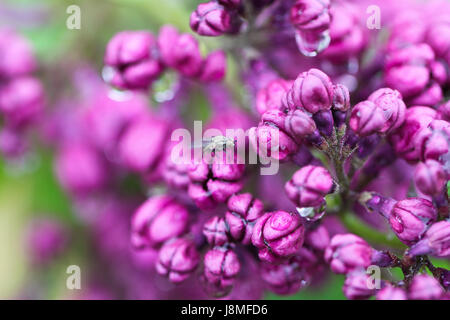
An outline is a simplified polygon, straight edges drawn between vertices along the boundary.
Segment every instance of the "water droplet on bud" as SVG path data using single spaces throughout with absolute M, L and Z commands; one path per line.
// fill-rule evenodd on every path
M 325 212 L 325 210 L 324 206 L 320 206 L 316 207 L 312 207 L 298 208 L 297 206 L 297 211 L 300 215 L 302 217 L 308 221 L 312 221 L 310 222 L 316 221 L 320 219 L 324 216 Z
M 330 38 L 328 30 L 322 31 L 323 32 L 313 31 L 297 30 L 295 35 L 296 41 L 298 48 L 302 54 L 309 57 L 313 57 L 328 47 L 330 42 Z

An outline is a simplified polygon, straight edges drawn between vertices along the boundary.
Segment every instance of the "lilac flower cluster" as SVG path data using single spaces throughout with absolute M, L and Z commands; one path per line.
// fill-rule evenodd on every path
M 5 157 L 17 159 L 25 153 L 28 148 L 28 141 L 29 129 L 33 127 L 42 115 L 44 103 L 44 99 L 43 88 L 41 82 L 31 74 L 37 69 L 37 64 L 30 43 L 24 38 L 13 30 L 7 29 L 0 29 L 0 36 L 0 112 L 2 120 L 2 127 L 0 133 L 0 151 Z
M 191 34 L 181 34 L 173 27 L 168 25 L 162 27 L 157 38 L 149 31 L 126 31 L 116 34 L 107 45 L 104 61 L 107 68 L 104 73 L 105 81 L 121 89 L 146 89 L 157 79 L 159 78 L 166 68 L 170 68 L 185 76 L 205 82 L 220 81 L 225 75 L 226 62 L 224 52 L 220 51 L 211 52 L 205 59 L 201 55 L 198 42 Z
M 344 276 L 343 292 L 348 299 L 449 299 L 449 271 L 436 265 L 450 256 L 449 184 L 450 168 L 450 102 L 445 99 L 449 92 L 449 19 L 436 9 L 438 0 L 403 11 L 401 5 L 391 7 L 379 0 L 391 36 L 383 42 L 377 31 L 365 28 L 366 2 L 302 0 L 253 1 L 249 0 L 214 0 L 200 5 L 191 13 L 190 28 L 200 36 L 227 36 L 227 47 L 201 56 L 198 40 L 190 34 L 181 34 L 172 26 L 162 26 L 157 37 L 148 31 L 124 31 L 114 35 L 105 49 L 103 82 L 90 70 L 81 71 L 73 78 L 79 97 L 62 102 L 45 118 L 44 137 L 56 150 L 55 169 L 59 181 L 71 197 L 88 230 L 92 233 L 96 247 L 126 298 L 262 298 L 266 290 L 282 295 L 293 294 L 306 287 L 322 285 L 330 271 Z M 206 127 L 220 130 L 240 128 L 246 133 L 242 150 L 256 153 L 261 161 L 255 165 L 240 163 L 235 140 L 214 146 L 215 139 L 204 141 L 191 149 L 213 150 L 211 160 L 183 162 L 170 135 L 177 128 L 192 128 L 184 116 L 187 96 L 201 88 L 212 111 Z M 170 97 L 150 109 L 148 95 L 152 95 L 164 72 L 170 69 L 176 74 Z M 246 93 L 239 103 L 224 80 L 227 58 L 239 62 L 238 77 Z M 401 279 L 382 272 L 378 285 L 371 286 L 370 267 L 385 269 L 400 268 L 403 274 Z M 279 173 L 269 176 L 258 175 L 254 167 L 264 167 L 263 157 L 281 162 Z M 44 237 L 42 248 L 34 248 L 38 255 L 52 255 L 46 251 L 58 252 L 59 246 L 52 248 Z M 416 17 L 431 13 L 439 16 L 432 21 Z M 232 151 L 231 162 L 223 161 Z M 0 107 L 4 98 L 0 90 Z

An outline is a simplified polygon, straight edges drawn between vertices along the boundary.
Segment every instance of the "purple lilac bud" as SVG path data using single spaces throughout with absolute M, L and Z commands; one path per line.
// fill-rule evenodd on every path
M 430 159 L 440 160 L 440 156 L 447 154 L 449 150 L 450 128 L 450 123 L 446 121 L 442 120 L 433 120 L 425 130 L 422 130 L 418 136 L 417 143 L 422 142 L 419 149 L 423 160 Z
M 333 85 L 333 100 L 332 107 L 334 110 L 341 111 L 347 111 L 350 107 L 350 96 L 348 88 L 344 85 L 340 84 L 335 84 L 337 85 Z
M 315 113 L 313 116 L 314 121 L 321 135 L 329 137 L 331 136 L 334 130 L 334 123 L 333 114 L 331 110 L 326 110 Z
M 308 284 L 310 280 L 310 276 L 305 269 L 300 258 L 296 255 L 287 261 L 279 264 L 262 263 L 261 276 L 262 278 L 273 292 L 280 295 L 289 295 L 297 292 Z
M 3 155 L 8 158 L 17 158 L 23 155 L 26 151 L 28 146 L 23 135 L 23 133 L 15 129 L 5 127 L 0 130 L 0 151 Z
M 171 282 L 179 283 L 185 280 L 195 272 L 200 259 L 200 257 L 194 244 L 192 241 L 184 238 L 180 238 L 167 241 L 160 250 L 159 257 L 156 267 L 157 272 L 162 275 L 168 277 Z
M 355 271 L 348 274 L 347 275 L 344 283 L 343 290 L 344 293 L 347 298 L 353 300 L 367 299 L 374 295 L 375 290 L 370 288 L 369 284 L 371 280 L 370 275 L 366 274 L 362 269 L 361 271 Z
M 203 63 L 197 40 L 191 34 L 179 34 L 175 28 L 171 26 L 163 26 L 160 31 L 158 38 L 158 46 L 162 60 L 164 64 L 176 70 L 185 76 L 192 77 L 198 76 L 201 71 Z M 217 58 L 217 56 L 213 56 L 212 58 Z M 210 67 L 208 71 L 211 71 Z
M 42 219 L 33 222 L 30 227 L 27 237 L 27 242 L 33 263 L 40 264 L 46 264 L 51 262 L 63 252 L 67 245 L 68 239 L 65 228 L 58 222 L 54 220 Z
M 106 65 L 112 67 L 112 74 L 108 75 L 109 79 L 105 79 L 113 85 L 123 89 L 146 89 L 162 72 L 163 68 L 157 56 L 157 46 L 155 37 L 151 33 L 144 31 L 125 31 L 117 34 L 111 39 L 107 46 L 104 59 Z
M 339 128 L 346 123 L 347 117 L 347 112 L 343 111 L 332 110 L 334 124 L 335 123 L 335 128 Z
M 42 85 L 40 81 L 32 77 L 27 76 L 13 79 L 2 86 L 0 86 L 0 110 L 4 117 L 7 124 L 12 127 L 22 127 L 32 122 L 36 121 L 43 111 L 44 99 L 44 93 Z
M 290 155 L 294 154 L 298 149 L 298 145 L 293 137 L 290 136 L 286 131 L 286 114 L 279 110 L 269 110 L 263 114 L 258 127 L 250 128 L 248 133 L 249 139 L 257 153 L 263 157 L 270 157 L 275 158 L 278 160 L 284 160 Z
M 417 23 L 417 21 L 423 20 L 422 13 L 417 10 L 413 9 L 407 9 L 405 8 L 399 13 L 394 16 L 392 23 L 391 34 L 388 45 L 388 48 L 392 50 L 392 49 L 403 48 L 408 45 L 421 42 L 425 34 L 426 30 L 426 24 L 422 23 Z
M 329 263 L 332 271 L 341 274 L 346 274 L 356 269 L 363 268 L 367 268 L 371 263 L 371 259 L 373 251 L 367 242 L 361 238 L 353 234 L 338 234 L 331 239 L 330 243 L 325 252 L 324 256 L 325 260 Z
M 360 136 L 365 136 L 370 135 L 374 133 L 379 132 L 386 126 L 387 121 L 384 115 L 383 110 L 370 100 L 367 100 L 356 104 L 352 110 L 350 119 L 349 124 L 352 130 L 356 132 Z
M 56 158 L 55 169 L 60 183 L 69 191 L 77 195 L 84 195 L 101 189 L 107 181 L 107 171 L 105 161 L 94 148 L 85 143 L 71 143 L 64 146 L 58 152 Z
M 415 275 L 409 287 L 409 298 L 415 300 L 428 300 L 439 299 L 444 293 L 444 291 L 437 280 L 431 276 L 425 274 Z
M 305 229 L 298 214 L 294 214 L 283 211 L 268 212 L 258 219 L 254 227 L 252 237 L 252 242 L 259 250 L 259 257 L 262 261 L 273 262 L 289 257 L 295 254 L 302 245 L 304 240 L 304 235 Z
M 191 14 L 190 21 L 190 26 L 192 30 L 200 35 L 205 36 L 219 36 L 225 33 L 230 30 L 232 17 L 230 11 L 218 3 L 213 1 L 208 2 L 199 4 L 196 10 Z
M 415 255 L 430 254 L 434 255 L 438 257 L 446 257 L 450 256 L 450 221 L 443 220 L 435 223 L 431 225 L 425 233 L 422 239 L 413 246 L 411 248 L 409 252 L 410 255 Z
M 2 54 L 2 58 L 0 62 L 0 76 L 7 78 L 11 78 L 24 75 L 33 72 L 36 67 L 36 62 L 30 43 L 23 37 L 13 31 L 8 29 L 0 30 L 0 51 Z
M 442 99 L 442 91 L 439 85 L 433 85 L 434 81 L 431 77 L 432 73 L 431 66 L 435 58 L 433 50 L 425 43 L 411 45 L 394 51 L 388 56 L 385 65 L 385 82 L 390 87 L 398 90 L 405 98 L 410 100 L 415 104 L 419 104 L 434 105 Z M 426 93 L 425 96 L 421 94 Z
M 313 118 L 306 112 L 299 109 L 288 111 L 285 121 L 285 129 L 288 134 L 296 140 L 299 141 L 312 134 L 316 131 L 316 124 L 321 126 L 318 130 L 322 129 L 327 132 L 330 131 L 330 118 L 331 112 L 329 116 L 328 113 L 330 111 L 324 111 L 316 113 Z M 331 125 L 333 120 L 331 118 Z
M 438 113 L 434 109 L 420 106 L 407 108 L 404 124 L 390 137 L 390 143 L 394 146 L 396 153 L 409 162 L 415 162 L 421 159 L 424 141 L 424 137 L 430 134 L 423 134 L 432 121 L 438 117 Z
M 189 214 L 186 208 L 177 202 L 170 196 L 163 195 L 153 197 L 144 202 L 135 212 L 132 218 L 131 225 L 131 242 L 135 248 L 154 247 L 160 245 L 165 241 L 182 235 L 186 231 L 188 224 Z
M 220 50 L 209 53 L 203 63 L 202 69 L 199 76 L 200 80 L 204 82 L 211 82 L 218 81 L 222 80 L 225 76 L 226 68 L 226 54 L 221 50 Z
M 128 125 L 136 118 L 146 116 L 149 108 L 148 99 L 144 94 L 139 94 L 136 92 L 128 92 L 125 100 L 116 100 L 112 98 L 104 88 L 100 92 L 96 92 L 95 97 L 83 114 L 83 130 L 87 131 L 88 137 L 93 140 L 96 147 L 102 150 L 107 154 L 108 158 L 116 156 L 117 152 L 117 146 L 119 138 Z
M 165 121 L 149 116 L 145 116 L 135 120 L 130 124 L 121 137 L 119 142 L 118 149 L 119 155 L 121 160 L 126 167 L 136 172 L 145 173 L 152 171 L 161 163 L 163 151 L 163 147 L 166 142 L 166 138 L 168 134 L 168 125 Z
M 190 182 L 188 174 L 189 169 L 189 165 L 182 162 L 173 161 L 169 155 L 166 159 L 165 166 L 162 173 L 163 178 L 166 183 L 175 188 L 186 190 Z
M 314 250 L 319 251 L 321 252 L 326 250 L 326 249 L 329 245 L 330 241 L 330 237 L 328 231 L 323 225 L 320 225 L 315 228 L 307 231 L 306 234 L 305 239 L 305 243 L 304 245 Z
M 321 205 L 325 196 L 333 190 L 333 182 L 330 174 L 325 168 L 318 166 L 308 165 L 295 172 L 291 180 L 286 183 L 285 190 L 290 200 L 295 203 L 299 207 L 313 207 Z
M 240 270 L 241 266 L 238 257 L 234 251 L 228 248 L 216 247 L 206 252 L 204 259 L 204 276 L 207 282 L 220 291 L 227 291 L 233 286 L 234 281 Z
M 260 200 L 255 198 L 249 193 L 240 194 L 231 196 L 228 201 L 228 210 L 225 215 L 225 220 L 227 224 L 230 236 L 236 241 L 246 244 L 250 243 L 254 226 L 258 218 L 262 216 L 264 212 L 264 205 Z
M 374 192 L 370 193 L 367 192 L 362 194 L 364 199 L 360 199 L 360 203 L 362 201 L 364 205 L 369 211 L 378 213 L 387 219 L 389 219 L 391 215 L 393 208 L 397 202 L 397 201 L 391 198 L 383 196 Z
M 329 46 L 324 51 L 321 56 L 335 63 L 345 63 L 350 59 L 358 55 L 365 46 L 367 42 L 367 35 L 365 31 L 365 26 L 360 25 L 360 19 L 358 9 L 348 2 L 340 2 L 332 5 L 330 9 L 330 14 L 332 17 L 329 29 L 329 33 L 331 40 Z
M 444 16 L 444 19 L 440 19 L 440 21 L 434 21 L 430 25 L 428 31 L 427 29 L 426 41 L 433 49 L 437 56 L 439 56 L 446 60 L 448 64 L 450 61 L 450 57 L 449 53 L 450 45 L 449 39 L 450 31 L 450 23 L 449 18 Z
M 203 229 L 203 233 L 206 238 L 208 242 L 211 246 L 222 246 L 227 243 L 231 241 L 228 229 L 228 226 L 223 217 L 213 216 L 205 223 Z
M 440 273 L 440 282 L 444 288 L 444 289 L 448 291 L 450 287 L 450 270 L 447 270 L 442 268 L 438 268 L 438 269 Z
M 297 0 L 291 9 L 290 14 L 290 18 L 291 22 L 297 29 L 304 30 L 314 30 L 321 31 L 325 30 L 329 28 L 331 18 L 329 12 L 330 4 L 328 0 L 323 1 L 315 0 Z
M 403 289 L 398 287 L 394 287 L 391 285 L 387 285 L 377 293 L 376 298 L 378 300 L 407 300 L 407 292 Z
M 397 202 L 392 209 L 389 221 L 391 227 L 400 240 L 405 244 L 410 245 L 418 241 L 426 231 L 427 227 L 437 219 L 437 211 L 431 202 L 425 199 L 419 198 L 409 198 Z
M 222 203 L 228 200 L 230 196 L 238 192 L 242 189 L 245 166 L 239 162 L 236 156 L 233 162 L 228 164 L 226 152 L 222 152 L 223 160 L 215 156 L 210 164 L 204 161 L 198 163 L 194 163 L 189 166 L 188 174 L 191 181 L 188 188 L 188 194 L 195 202 L 200 209 L 211 209 L 218 203 Z
M 174 49 L 179 38 L 179 34 L 176 28 L 171 25 L 163 25 L 159 31 L 157 42 L 159 51 L 160 57 L 163 63 L 167 66 L 174 67 L 176 64 L 176 53 Z
M 272 81 L 265 87 L 259 90 L 257 94 L 256 101 L 256 109 L 262 116 L 266 111 L 274 109 L 280 109 L 283 107 L 281 102 L 284 95 L 288 92 L 292 85 L 292 82 L 280 78 Z
M 441 193 L 447 181 L 447 175 L 440 163 L 434 160 L 428 160 L 422 164 L 422 162 L 417 165 L 414 178 L 416 186 L 421 192 L 427 195 L 436 195 Z
M 400 127 L 403 123 L 405 119 L 406 107 L 402 99 L 401 95 L 398 91 L 387 88 L 383 88 L 377 90 L 370 95 L 367 99 L 373 102 L 382 110 L 383 110 L 384 116 L 387 121 L 384 127 L 380 129 L 380 132 L 385 132 L 392 131 Z
M 323 71 L 316 69 L 310 69 L 309 71 L 301 73 L 296 79 L 288 93 L 284 96 L 283 101 L 284 105 L 290 109 L 302 108 L 308 112 L 313 114 L 319 111 L 328 110 L 331 108 L 333 101 L 333 85 L 329 77 Z

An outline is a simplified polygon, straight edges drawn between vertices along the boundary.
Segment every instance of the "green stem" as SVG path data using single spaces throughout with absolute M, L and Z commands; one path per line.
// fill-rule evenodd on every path
M 404 250 L 406 249 L 406 246 L 390 233 L 386 233 L 378 231 L 369 226 L 359 218 L 350 212 L 347 212 L 340 216 L 340 220 L 349 231 L 357 235 L 362 237 L 370 243 L 380 245 L 385 245 L 395 249 Z

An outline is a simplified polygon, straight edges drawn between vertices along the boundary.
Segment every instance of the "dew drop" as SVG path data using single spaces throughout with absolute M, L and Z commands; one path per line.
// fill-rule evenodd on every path
M 312 31 L 297 30 L 295 36 L 297 45 L 300 52 L 304 55 L 309 57 L 313 57 L 328 47 L 330 42 L 330 38 L 328 30 L 322 32 Z

